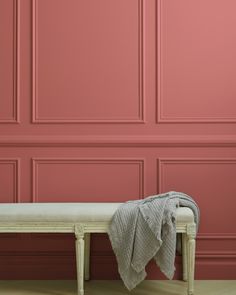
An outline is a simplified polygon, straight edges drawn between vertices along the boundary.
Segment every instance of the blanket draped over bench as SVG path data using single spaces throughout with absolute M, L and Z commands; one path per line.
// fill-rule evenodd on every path
M 195 222 L 198 229 L 199 224 L 200 212 L 195 201 L 189 196 L 181 192 L 170 191 L 166 193 L 147 197 L 141 200 L 128 201 L 120 205 L 113 216 L 108 230 L 108 234 L 117 260 L 119 273 L 127 289 L 130 290 L 137 286 L 147 275 L 145 268 L 149 261 L 154 258 L 161 271 L 165 274 L 167 278 L 172 279 L 175 271 L 174 265 L 176 249 L 176 209 L 181 206 L 188 207 L 193 210 Z

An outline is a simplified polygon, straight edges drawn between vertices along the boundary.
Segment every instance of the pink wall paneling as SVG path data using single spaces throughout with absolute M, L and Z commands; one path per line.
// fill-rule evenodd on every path
M 19 187 L 20 181 L 19 176 L 20 178 L 19 171 L 19 159 L 6 159 L 8 158 L 1 159 L 0 157 L 0 202 L 7 203 L 18 202 L 19 200 Z
M 71 159 L 33 159 L 33 201 L 37 202 L 121 202 L 130 199 L 143 198 L 144 180 L 144 161 L 137 159 Z
M 157 19 L 158 59 L 158 98 L 158 122 L 163 123 L 171 122 L 175 123 L 184 122 L 236 122 L 236 107 L 235 102 L 236 90 L 236 86 L 234 78 L 236 75 L 236 42 L 235 35 L 236 19 L 234 13 L 236 8 L 236 4 L 234 0 L 228 0 L 226 4 L 219 0 L 202 0 L 194 2 L 189 1 L 158 0 Z
M 65 0 L 53 0 L 43 1 L 33 0 L 33 98 L 33 119 L 35 123 L 102 122 L 112 123 L 117 122 L 143 122 L 143 110 L 144 106 L 143 97 L 143 35 L 142 31 L 143 25 L 143 0 L 120 1 L 112 0 L 102 0 L 82 1 L 72 0 L 65 6 Z
M 234 224 L 231 220 L 235 213 L 236 137 L 236 92 L 235 79 L 236 73 L 235 0 L 203 0 L 194 1 L 184 0 L 18 0 L 0 0 L 0 198 L 0 202 L 123 202 L 170 190 L 183 191 L 194 197 L 201 208 L 201 224 L 197 240 L 196 279 L 235 279 L 236 269 L 236 233 Z M 0 235 L 0 279 L 57 279 L 76 279 L 74 237 L 67 235 L 26 234 L 12 235 Z M 93 235 L 91 249 L 91 265 L 92 279 L 110 279 L 119 278 L 116 262 L 107 235 Z M 148 267 L 148 278 L 161 278 L 151 261 Z M 176 263 L 177 268 L 176 279 L 181 277 L 181 259 L 177 256 Z
M 197 238 L 197 255 L 200 256 L 205 257 L 218 256 L 218 258 L 222 257 L 227 258 L 227 256 L 231 256 L 231 258 L 234 258 L 236 246 L 236 233 L 226 234 L 228 233 L 217 233 L 215 234 L 210 233 L 206 234 L 199 234 Z
M 235 211 L 236 205 L 235 195 L 236 189 L 235 177 L 236 173 L 236 158 L 228 159 L 223 159 L 179 158 L 162 158 L 158 160 L 158 179 L 160 192 L 171 190 L 184 191 L 195 199 L 201 209 L 201 220 L 200 231 L 207 233 L 236 233 L 235 225 L 232 223 L 230 218 L 226 218 L 226 216 L 233 216 Z
M 1 22 L 0 29 L 0 42 L 1 46 L 0 55 L 0 96 L 0 123 L 17 123 L 19 119 L 18 106 L 18 97 L 19 77 L 18 73 L 19 67 L 19 15 L 18 4 L 17 0 L 0 0 L 0 18 Z

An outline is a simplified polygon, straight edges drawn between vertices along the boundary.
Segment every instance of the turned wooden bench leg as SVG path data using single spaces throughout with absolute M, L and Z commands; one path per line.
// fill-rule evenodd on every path
M 188 281 L 188 295 L 193 295 L 194 293 L 194 278 L 195 260 L 195 245 L 196 229 L 196 225 L 194 224 L 190 224 L 188 225 L 187 226 L 187 269 L 188 275 L 187 273 Z
M 78 224 L 75 226 L 76 248 L 76 258 L 77 276 L 77 281 L 78 291 L 78 295 L 84 295 L 84 251 L 84 229 L 83 225 Z
M 186 233 L 182 233 L 182 260 L 183 276 L 183 281 L 187 281 L 188 280 L 187 273 L 187 240 Z
M 84 276 L 85 280 L 89 280 L 90 278 L 90 237 L 91 237 L 90 233 L 86 233 L 85 236 L 85 252 L 84 263 L 85 261 L 84 266 Z

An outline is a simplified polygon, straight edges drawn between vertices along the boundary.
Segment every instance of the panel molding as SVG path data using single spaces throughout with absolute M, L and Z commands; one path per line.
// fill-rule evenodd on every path
M 34 260 L 34 256 L 38 257 L 39 256 L 50 256 L 48 257 L 55 256 L 59 257 L 68 256 L 75 257 L 75 255 L 73 251 L 56 251 L 52 250 L 38 251 L 30 251 L 26 250 L 28 251 L 1 251 L 1 255 L 0 256 L 4 257 L 8 256 L 13 257 L 11 256 L 25 257 L 23 256 L 32 257 Z M 231 252 L 227 254 L 223 252 L 215 252 L 213 253 L 209 251 L 208 254 L 202 254 L 201 251 L 196 251 L 196 259 L 208 259 L 210 260 L 215 258 L 216 259 L 235 259 L 236 257 L 236 251 Z M 91 254 L 91 258 L 96 257 L 103 259 L 103 257 L 108 257 L 110 258 L 114 261 L 112 262 L 116 261 L 114 255 L 113 251 L 109 251 L 92 251 Z M 234 264 L 236 264 L 236 261 L 233 261 Z
M 37 84 L 38 53 L 37 46 L 39 41 L 38 38 L 37 14 L 38 0 L 32 0 L 32 123 L 36 124 L 41 123 L 53 124 L 58 123 L 107 123 L 111 124 L 116 123 L 145 123 L 145 108 L 144 85 L 144 37 L 143 39 L 144 31 L 144 16 L 143 18 L 144 5 L 143 0 L 137 0 L 138 4 L 138 53 L 139 57 L 138 64 L 138 91 L 139 111 L 138 118 L 116 119 L 109 119 L 103 118 L 99 119 L 91 118 L 82 119 L 76 118 L 44 118 L 40 118 L 38 110 L 38 82 Z
M 75 257 L 75 253 L 70 252 L 58 253 L 58 254 L 53 251 L 46 253 L 40 253 L 40 255 L 33 253 L 28 255 L 25 253 L 19 253 L 18 255 L 14 255 L 14 253 L 7 253 L 3 252 L 0 256 L 1 263 L 4 270 L 1 274 L 2 279 L 30 279 L 37 279 L 43 275 L 44 275 L 44 279 L 76 279 Z M 229 272 L 231 274 L 230 279 L 235 279 L 235 272 L 236 262 L 235 258 L 226 257 L 225 259 L 217 258 L 213 259 L 209 257 L 209 258 L 196 257 L 196 264 L 195 268 L 196 272 L 196 279 L 229 279 Z M 104 255 L 99 254 L 95 255 L 91 254 L 91 273 L 92 279 L 120 279 L 117 267 L 117 262 L 113 253 Z M 151 261 L 147 269 L 150 279 L 160 279 L 160 274 L 164 280 L 165 279 L 157 267 L 154 261 Z M 175 274 L 179 280 L 181 277 L 181 257 L 177 257 L 176 262 L 176 270 Z M 53 270 L 53 265 L 59 267 Z M 103 269 L 101 274 L 98 269 Z M 107 266 L 104 269 L 104 264 Z
M 13 183 L 14 192 L 13 201 L 15 203 L 20 203 L 20 167 L 20 159 L 18 158 L 0 158 L 0 165 L 3 164 L 9 164 L 13 165 L 14 172 Z
M 61 256 L 71 256 L 75 257 L 75 255 L 74 251 L 66 251 L 55 250 L 57 251 L 51 250 L 42 250 L 38 251 L 34 250 L 31 251 L 27 250 L 23 250 L 21 251 L 17 250 L 15 251 L 1 251 L 0 257 L 1 256 L 26 256 L 34 258 L 34 256 Z M 55 234 L 51 235 L 54 236 L 54 235 Z
M 161 39 L 162 34 L 161 30 L 162 24 L 161 26 L 162 18 L 162 4 L 163 0 L 157 0 L 156 3 L 156 76 L 157 74 L 156 81 L 156 103 L 157 107 L 156 114 L 156 123 L 175 123 L 173 124 L 180 123 L 236 123 L 236 117 L 232 117 L 228 116 L 226 117 L 222 116 L 218 117 L 201 117 L 193 116 L 189 117 L 183 116 L 185 117 L 179 116 L 166 116 L 163 112 L 163 107 L 162 82 L 162 60 L 161 43 Z
M 207 251 L 209 252 L 201 251 L 196 251 L 196 259 L 210 259 L 208 260 L 217 259 L 235 259 L 236 257 L 236 251 L 227 253 L 223 251 L 223 252 L 214 251 L 216 252 Z M 114 255 L 112 251 L 106 251 L 105 253 L 96 251 L 97 252 L 92 252 L 91 255 L 93 257 L 112 257 L 114 260 L 113 255 Z M 236 260 L 234 262 L 236 265 Z
M 196 258 L 212 259 L 216 258 L 217 259 L 227 259 L 236 258 L 236 251 L 212 250 L 204 251 L 206 250 L 196 250 Z M 217 241 L 229 241 L 229 244 L 232 240 L 236 241 L 236 233 L 216 233 L 218 234 L 212 233 L 199 233 L 201 234 L 197 234 L 196 240 L 197 244 L 199 240 L 209 240 L 209 242 Z M 100 251 L 96 250 L 91 252 L 92 257 L 93 256 L 114 256 L 114 255 L 112 250 L 108 250 Z
M 116 135 L 108 136 L 109 135 L 99 136 L 88 135 L 86 136 L 52 136 L 46 135 L 42 136 L 33 135 L 29 136 L 25 135 L 19 136 L 0 136 L 0 147 L 17 147 L 21 146 L 28 147 L 49 147 L 53 146 L 60 147 L 86 146 L 99 147 L 137 147 L 208 147 L 236 147 L 236 136 L 198 136 L 150 136 L 145 135 L 131 136 L 124 135 L 120 136 Z
M 162 170 L 164 165 L 167 164 L 176 164 L 174 163 L 183 164 L 230 164 L 236 164 L 236 158 L 182 158 L 170 157 L 172 158 L 166 157 L 164 158 L 158 158 L 157 161 L 157 169 L 158 173 L 157 180 L 158 178 L 157 185 L 157 191 L 162 192 L 163 182 L 163 175 Z
M 32 167 L 32 196 L 31 200 L 34 204 L 34 202 L 38 202 L 38 166 L 41 164 L 49 164 L 47 163 L 59 164 L 63 163 L 70 164 L 79 164 L 83 163 L 88 164 L 119 164 L 133 164 L 135 163 L 139 165 L 139 199 L 142 199 L 145 193 L 145 189 L 144 176 L 145 172 L 144 170 L 145 164 L 144 166 L 145 159 L 129 158 L 86 158 L 88 159 L 82 158 L 33 158 L 31 159 Z
M 200 233 L 198 234 L 197 235 L 197 240 L 236 240 L 236 233 Z
M 206 240 L 210 242 L 208 243 L 214 243 L 218 241 L 228 241 L 230 244 L 233 240 L 234 241 L 236 242 L 236 233 L 199 233 L 196 238 L 197 242 L 202 240 Z M 196 252 L 196 256 L 200 258 L 224 258 L 222 259 L 229 258 L 236 258 L 236 249 L 235 251 L 219 250 L 199 250 L 197 251 Z
M 13 113 L 13 117 L 9 118 L 1 119 L 0 117 L 0 124 L 11 123 L 20 123 L 19 112 L 19 108 L 20 80 L 20 73 L 19 69 L 20 63 L 20 1 L 18 0 L 13 0 L 13 109 L 12 107 Z

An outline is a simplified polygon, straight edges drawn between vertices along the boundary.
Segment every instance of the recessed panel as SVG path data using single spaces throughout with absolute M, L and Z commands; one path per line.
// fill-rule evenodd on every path
M 33 161 L 33 193 L 34 201 L 41 202 L 122 202 L 126 200 L 141 198 L 143 195 L 143 162 L 140 160 L 94 160 L 62 159 L 50 160 L 37 159 Z
M 200 232 L 209 233 L 218 233 L 219 235 L 222 233 L 235 233 L 235 226 L 230 216 L 235 216 L 236 201 L 235 197 L 236 193 L 236 184 L 235 180 L 236 170 L 236 159 L 224 160 L 200 160 L 194 160 L 188 159 L 184 160 L 180 159 L 161 159 L 159 167 L 159 184 L 161 192 L 170 191 L 170 190 L 184 192 L 193 197 L 197 202 L 199 206 L 201 214 Z
M 33 0 L 33 7 L 33 121 L 42 123 L 69 122 L 139 122 L 143 120 L 142 70 L 142 15 L 143 11 L 142 0 L 87 0 L 51 0 L 43 1 Z
M 16 21 L 17 5 L 16 7 L 17 0 L 0 0 L 0 18 L 1 22 L 0 29 L 0 42 L 1 46 L 0 55 L 0 113 L 0 123 L 15 122 L 16 120 L 16 89 L 16 48 Z
M 226 254 L 224 255 L 235 253 L 236 245 L 236 235 L 234 234 L 229 234 L 219 233 L 221 234 L 217 234 L 213 235 L 212 234 L 204 235 L 199 235 L 197 238 L 197 242 L 196 247 L 197 253 L 201 254 L 202 255 L 206 255 L 210 256 L 212 254 L 217 254 L 215 253 L 222 254 Z
M 17 201 L 18 191 L 18 181 L 17 176 L 18 178 L 17 167 L 17 161 L 15 160 L 0 159 L 0 203 L 12 203 Z
M 224 2 L 221 0 L 205 0 L 193 1 L 183 0 L 179 1 L 167 0 L 158 0 L 157 30 L 158 44 L 158 120 L 162 122 L 236 122 L 236 85 L 235 81 L 236 71 L 236 41 L 235 34 L 236 20 L 235 16 L 236 4 L 235 0 L 228 0 Z

